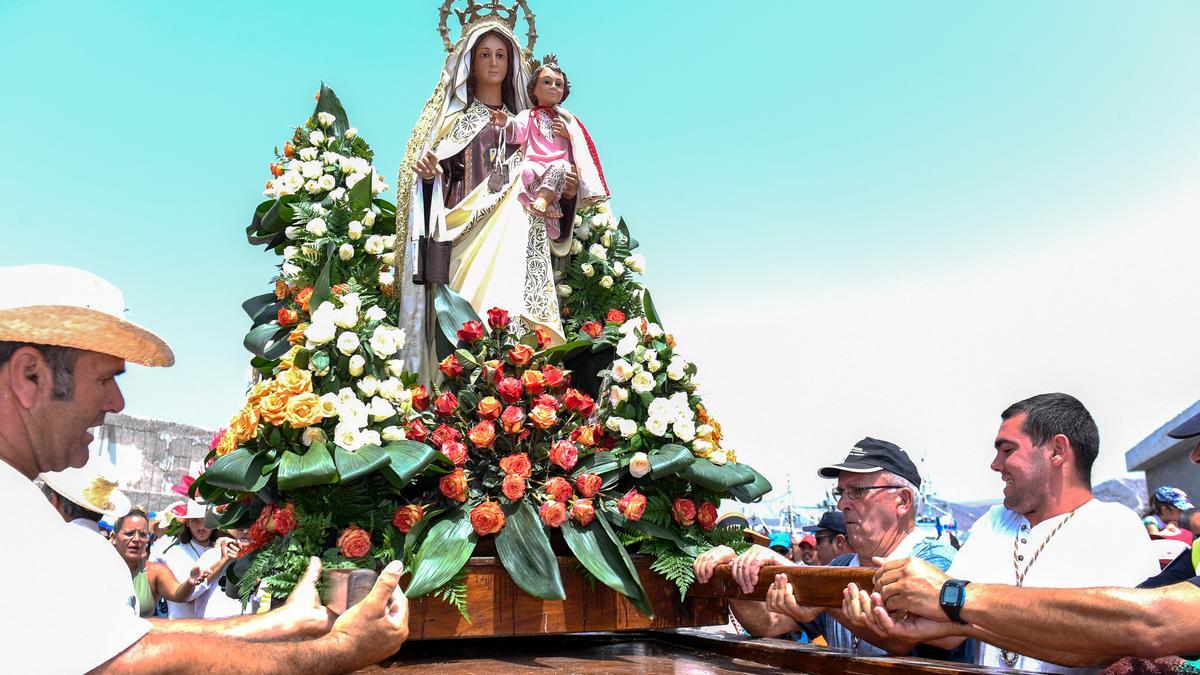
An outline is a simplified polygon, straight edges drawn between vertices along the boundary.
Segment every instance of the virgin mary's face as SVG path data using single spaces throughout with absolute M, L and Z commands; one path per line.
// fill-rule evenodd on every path
M 489 34 L 483 37 L 475 46 L 473 52 L 471 75 L 476 84 L 498 85 L 503 83 L 508 73 L 510 55 L 509 47 L 503 39 L 493 34 Z

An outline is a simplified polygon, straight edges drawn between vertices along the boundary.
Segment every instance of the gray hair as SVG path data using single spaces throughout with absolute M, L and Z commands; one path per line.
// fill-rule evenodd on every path
M 889 478 L 889 485 L 910 490 L 912 497 L 913 506 L 911 515 L 914 522 L 923 505 L 923 498 L 919 488 L 909 480 L 903 477 L 884 470 L 883 474 Z
M 57 401 L 72 400 L 74 396 L 74 370 L 81 350 L 69 347 L 47 345 L 34 343 L 0 341 L 0 365 L 8 362 L 17 349 L 26 346 L 36 349 L 46 361 L 51 371 L 53 380 L 52 399 Z

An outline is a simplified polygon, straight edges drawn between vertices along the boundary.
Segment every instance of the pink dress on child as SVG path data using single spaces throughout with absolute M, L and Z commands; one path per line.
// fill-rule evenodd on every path
M 524 145 L 525 153 L 520 169 L 522 192 L 517 198 L 526 208 L 537 199 L 539 190 L 551 189 L 559 200 L 565 188 L 566 174 L 572 165 L 570 140 L 556 135 L 552 132 L 552 125 L 557 116 L 552 107 L 536 106 L 532 109 L 518 113 L 505 128 L 505 141 L 510 144 Z M 561 209 L 557 203 L 548 205 L 545 219 L 547 234 L 550 239 L 558 239 L 560 232 Z

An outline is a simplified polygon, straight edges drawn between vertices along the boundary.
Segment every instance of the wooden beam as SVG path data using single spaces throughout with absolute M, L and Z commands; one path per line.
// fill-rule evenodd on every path
M 853 581 L 862 590 L 872 591 L 875 568 L 815 566 L 766 566 L 760 569 L 758 583 L 753 593 L 744 593 L 733 580 L 730 565 L 721 565 L 715 569 L 712 579 L 706 584 L 694 584 L 689 590 L 688 597 L 717 597 L 765 601 L 766 593 L 776 574 L 786 574 L 799 604 L 810 606 L 831 607 L 841 607 L 843 599 L 843 589 Z

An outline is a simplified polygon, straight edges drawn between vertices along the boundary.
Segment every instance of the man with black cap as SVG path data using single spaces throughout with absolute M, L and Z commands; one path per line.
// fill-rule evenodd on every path
M 898 638 L 926 641 L 945 646 L 968 637 L 982 641 L 978 663 L 1052 672 L 1076 672 L 1055 666 L 1092 666 L 1124 656 L 1154 657 L 1200 651 L 1200 578 L 1195 577 L 1195 561 L 1183 556 L 1158 575 L 1149 541 L 1136 514 L 1121 505 L 1096 501 L 1091 494 L 1089 472 L 1098 447 L 1098 433 L 1090 415 L 1077 400 L 1064 394 L 1042 394 L 1013 405 L 1003 413 L 992 467 L 1005 479 L 1005 502 L 978 521 L 948 575 L 912 559 L 886 562 L 875 576 L 875 594 L 858 593 L 847 611 L 869 621 L 875 629 Z M 1200 416 L 1170 433 L 1176 438 L 1200 435 Z M 1128 588 L 1153 573 L 1142 585 L 1149 590 Z M 1192 452 L 1192 462 L 1200 461 L 1200 448 Z
M 895 444 L 868 437 L 856 444 L 842 463 L 823 467 L 818 472 L 822 477 L 836 479 L 839 486 L 832 491 L 843 514 L 849 542 L 857 553 L 837 561 L 847 566 L 876 566 L 885 559 L 914 556 L 945 569 L 954 555 L 954 549 L 924 536 L 916 527 L 921 478 L 915 465 L 905 452 Z M 851 625 L 842 610 L 799 606 L 785 575 L 777 575 L 764 603 L 731 600 L 730 605 L 739 621 L 751 634 L 771 637 L 794 631 L 799 624 L 817 620 L 823 625 L 823 633 L 829 646 L 851 650 L 857 654 L 911 653 L 916 643 L 886 637 L 875 632 L 863 621 Z M 755 546 L 737 558 L 727 547 L 717 547 L 698 557 L 695 566 L 697 580 L 704 583 L 717 565 L 730 562 L 733 578 L 743 590 L 750 592 L 757 583 L 759 570 L 765 565 L 790 565 L 792 561 L 767 549 Z
M 831 565 L 839 557 L 853 555 L 854 551 L 847 539 L 844 513 L 835 510 L 824 512 L 816 525 L 802 527 L 804 531 L 813 533 L 815 540 L 815 546 L 818 560 L 820 565 Z

